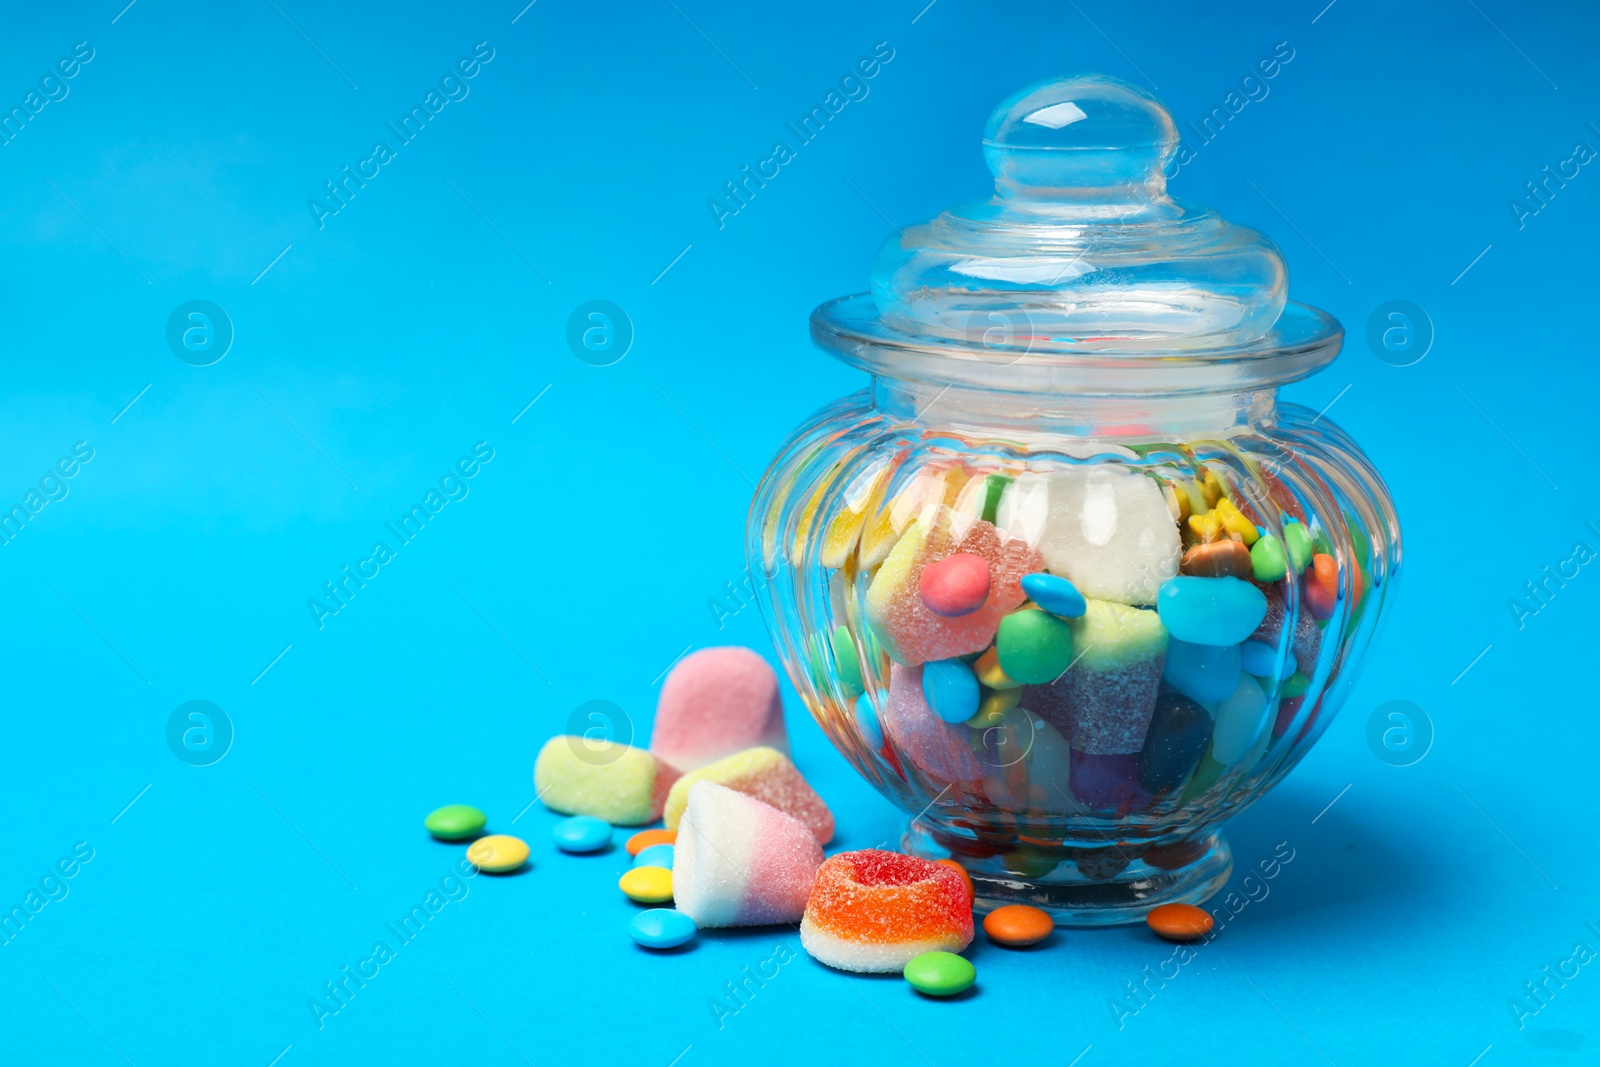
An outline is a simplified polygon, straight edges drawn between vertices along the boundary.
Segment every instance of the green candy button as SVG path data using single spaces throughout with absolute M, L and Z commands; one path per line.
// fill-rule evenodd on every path
M 452 841 L 474 837 L 486 827 L 487 817 L 482 811 L 469 805 L 456 804 L 441 807 L 430 813 L 424 820 L 425 829 L 436 838 Z
M 1000 622 L 996 639 L 997 652 L 1000 668 L 1014 681 L 1026 684 L 1044 684 L 1052 682 L 1071 666 L 1073 659 L 1072 631 L 1066 622 L 1042 610 L 1024 609 L 1005 616 Z
M 1310 562 L 1313 554 L 1311 539 L 1304 525 L 1298 522 L 1287 522 L 1284 527 L 1284 536 L 1287 543 L 1289 558 L 1295 572 L 1301 573 Z
M 959 955 L 943 951 L 932 951 L 917 956 L 906 964 L 903 974 L 908 983 L 919 992 L 933 996 L 950 996 L 958 994 L 969 988 L 975 980 L 976 970 L 971 962 Z
M 1261 535 L 1250 550 L 1251 567 L 1254 579 L 1259 582 L 1275 582 L 1281 580 L 1287 572 L 1287 566 L 1283 544 L 1272 534 Z M 1287 526 L 1285 537 L 1290 537 Z

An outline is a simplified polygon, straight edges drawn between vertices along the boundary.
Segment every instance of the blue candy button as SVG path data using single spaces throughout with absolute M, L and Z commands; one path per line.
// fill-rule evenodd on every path
M 1250 582 L 1234 577 L 1207 577 L 1179 576 L 1163 583 L 1158 593 L 1157 608 L 1162 622 L 1173 638 L 1195 644 L 1219 646 L 1236 645 L 1248 639 L 1265 618 L 1268 606 L 1265 595 Z
M 940 719 L 947 723 L 963 723 L 977 712 L 980 698 L 979 684 L 971 668 L 958 658 L 925 663 L 923 674 L 923 693 L 928 705 Z
M 1022 577 L 1020 584 L 1023 591 L 1038 607 L 1050 614 L 1066 618 L 1075 618 L 1084 615 L 1087 607 L 1085 598 L 1070 581 L 1062 577 L 1046 573 L 1035 573 Z
M 693 939 L 697 930 L 695 922 L 682 912 L 668 908 L 651 908 L 637 913 L 630 921 L 628 927 L 630 935 L 635 942 L 645 947 L 655 949 L 667 949 L 682 945 Z
M 640 851 L 633 860 L 632 867 L 650 866 L 672 869 L 674 856 L 674 846 L 670 844 L 660 844 L 650 846 Z
M 597 851 L 610 845 L 612 837 L 612 826 L 599 818 L 579 815 L 563 820 L 554 827 L 552 832 L 556 846 L 565 852 L 584 853 Z

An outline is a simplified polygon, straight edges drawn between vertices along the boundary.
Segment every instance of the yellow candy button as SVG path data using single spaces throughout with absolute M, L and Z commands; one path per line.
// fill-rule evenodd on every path
M 510 835 L 497 834 L 483 837 L 473 842 L 466 851 L 467 859 L 481 871 L 491 873 L 504 873 L 520 868 L 529 858 L 529 848 L 525 841 Z
M 673 895 L 671 871 L 665 868 L 652 866 L 633 867 L 621 876 L 618 884 L 623 893 L 636 902 L 654 904 L 670 901 Z

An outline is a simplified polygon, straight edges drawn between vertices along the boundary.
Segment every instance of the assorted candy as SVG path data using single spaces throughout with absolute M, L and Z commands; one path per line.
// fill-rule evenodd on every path
M 1029 819 L 1094 814 L 1119 818 L 1160 805 L 1182 806 L 1229 775 L 1247 772 L 1264 761 L 1274 738 L 1284 736 L 1331 667 L 1321 659 L 1322 633 L 1340 603 L 1341 575 L 1328 536 L 1283 483 L 1263 475 L 1250 499 L 1197 459 L 1185 470 L 1174 448 L 1164 466 L 1145 453 L 1107 444 L 1099 454 L 1046 470 L 981 471 L 962 459 L 923 459 L 915 469 L 895 469 L 905 456 L 873 467 L 870 484 L 828 528 L 832 632 L 814 635 L 813 682 L 824 705 L 839 692 L 863 746 L 923 797 L 957 810 L 996 813 L 986 832 L 1019 835 L 1002 865 L 1032 870 L 1048 856 L 1021 839 Z M 1039 846 L 1063 843 L 1063 830 L 1048 822 Z M 829 645 L 839 669 L 825 671 Z M 1262 508 L 1277 508 L 1269 529 Z

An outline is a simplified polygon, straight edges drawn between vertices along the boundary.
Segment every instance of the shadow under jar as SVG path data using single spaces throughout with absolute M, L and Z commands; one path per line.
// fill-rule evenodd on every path
M 791 436 L 765 474 L 749 514 L 748 551 L 764 614 L 790 678 L 829 739 L 870 782 L 912 817 L 902 845 L 922 857 L 958 859 L 973 877 L 980 910 L 1018 901 L 1047 909 L 1062 925 L 1131 922 L 1163 902 L 1203 902 L 1227 881 L 1232 859 L 1218 827 L 1280 779 L 1322 734 L 1348 687 L 1401 561 L 1398 523 L 1386 487 L 1354 442 L 1328 419 L 1276 400 L 1277 387 L 1316 372 L 1337 355 L 1343 331 L 1328 314 L 1288 301 L 1283 257 L 1267 238 L 1167 195 L 1163 173 L 1179 139 L 1168 113 L 1146 92 L 1107 77 L 1087 76 L 1042 83 L 1015 94 L 991 115 L 983 144 L 997 192 L 890 238 L 876 258 L 872 293 L 837 299 L 814 311 L 811 334 L 820 347 L 873 375 L 870 389 L 829 406 Z

